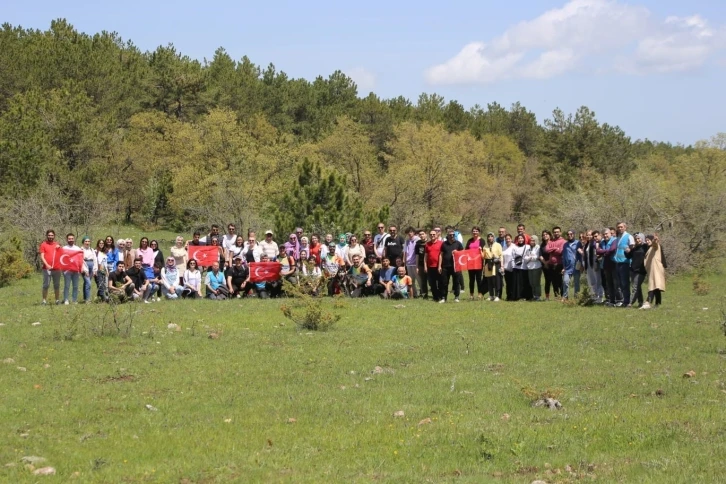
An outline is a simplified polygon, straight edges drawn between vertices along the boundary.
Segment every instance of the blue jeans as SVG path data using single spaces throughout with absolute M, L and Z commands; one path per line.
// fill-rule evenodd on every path
M 88 269 L 88 273 L 83 275 L 84 279 L 83 291 L 84 297 L 84 301 L 91 301 L 91 285 L 92 277 L 91 275 L 93 271 L 94 263 L 93 261 L 84 261 Z
M 69 285 L 73 284 L 72 285 L 72 301 L 77 303 L 78 293 L 78 286 L 80 275 L 78 272 L 64 271 L 63 275 L 64 277 L 64 300 L 69 300 Z
M 630 266 L 629 261 L 625 263 L 616 263 L 616 284 L 622 294 L 623 298 L 623 305 L 625 306 L 629 305 L 631 301 L 630 280 Z
M 562 297 L 565 299 L 569 299 L 570 295 L 570 290 L 571 286 L 574 286 L 575 279 L 573 273 L 568 273 L 566 270 L 563 276 L 563 282 Z M 577 292 L 575 289 L 575 294 Z

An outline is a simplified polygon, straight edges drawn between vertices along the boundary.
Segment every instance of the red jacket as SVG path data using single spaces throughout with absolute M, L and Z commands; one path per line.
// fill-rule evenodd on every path
M 557 265 L 562 264 L 562 255 L 564 247 L 566 240 L 561 237 L 556 240 L 550 240 L 547 244 L 547 252 L 549 253 L 550 257 L 548 262 L 553 265 Z

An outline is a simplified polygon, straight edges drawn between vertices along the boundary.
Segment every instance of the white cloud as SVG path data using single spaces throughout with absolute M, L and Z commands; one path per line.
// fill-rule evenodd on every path
M 598 72 L 614 68 L 629 73 L 667 72 L 691 69 L 704 65 L 715 53 L 726 47 L 724 29 L 711 29 L 707 21 L 698 15 L 687 17 L 668 17 L 664 20 L 654 20 L 650 11 L 645 7 L 627 4 L 614 0 L 571 0 L 560 8 L 550 10 L 535 18 L 510 27 L 501 35 L 486 42 L 473 42 L 464 46 L 458 54 L 444 63 L 429 68 L 426 72 L 426 79 L 433 84 L 491 83 L 509 79 L 545 79 L 555 77 L 576 69 L 593 69 Z
M 362 67 L 356 67 L 345 71 L 345 74 L 355 82 L 358 88 L 358 94 L 362 96 L 367 94 L 375 88 L 376 82 L 376 75 L 372 72 Z

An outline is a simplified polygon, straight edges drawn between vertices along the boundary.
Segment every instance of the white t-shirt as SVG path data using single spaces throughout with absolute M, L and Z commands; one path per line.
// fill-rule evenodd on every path
M 225 234 L 222 239 L 222 247 L 228 250 L 229 250 L 234 246 L 236 242 L 237 236 L 236 234 Z

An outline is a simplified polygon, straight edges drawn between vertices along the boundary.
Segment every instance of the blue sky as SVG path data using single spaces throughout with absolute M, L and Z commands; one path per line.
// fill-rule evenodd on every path
M 270 63 L 294 77 L 314 78 L 341 69 L 357 81 L 362 94 L 372 91 L 383 97 L 404 96 L 415 102 L 421 92 L 435 92 L 470 107 L 495 101 L 506 106 L 517 101 L 535 112 L 541 122 L 557 107 L 571 113 L 583 104 L 595 111 L 600 121 L 621 126 L 630 136 L 688 144 L 726 130 L 726 96 L 722 96 L 726 78 L 726 7 L 716 0 L 570 0 L 466 1 L 434 2 L 430 1 L 308 2 L 189 1 L 121 2 L 27 0 L 4 5 L 0 21 L 29 28 L 47 29 L 52 19 L 65 18 L 82 32 L 115 31 L 145 51 L 172 42 L 180 52 L 198 59 L 211 58 L 216 48 L 222 46 L 237 60 L 244 55 L 263 67 Z

